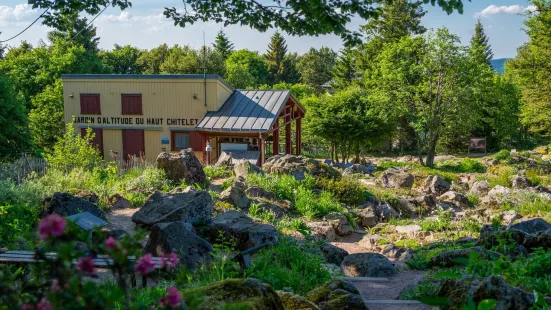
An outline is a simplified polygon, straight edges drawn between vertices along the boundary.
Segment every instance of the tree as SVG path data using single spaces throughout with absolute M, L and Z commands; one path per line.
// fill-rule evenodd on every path
M 183 46 L 175 45 L 168 50 L 168 54 L 160 66 L 160 73 L 167 74 L 196 74 L 202 72 L 202 63 L 196 50 L 193 49 L 189 46 Z
M 480 19 L 479 19 L 475 27 L 475 32 L 470 42 L 469 52 L 471 56 L 480 62 L 485 62 L 489 66 L 491 65 L 491 61 L 493 57 L 493 53 L 490 46 L 488 42 L 488 38 L 485 33 Z
M 89 23 L 87 18 L 79 18 L 77 14 L 70 15 L 67 15 L 62 17 L 55 30 L 48 32 L 47 36 L 49 41 L 52 43 L 59 39 L 70 40 L 82 45 L 86 51 L 94 52 L 94 53 L 98 52 L 98 46 L 100 38 L 96 37 L 97 33 L 97 29 L 92 25 L 88 26 Z
M 531 1 L 536 8 L 536 12 L 529 14 L 529 18 L 525 22 L 528 38 L 528 42 L 519 48 L 516 57 L 512 60 L 507 62 L 505 72 L 513 77 L 514 82 L 519 86 L 521 93 L 521 121 L 526 126 L 529 131 L 549 137 L 551 136 L 551 77 L 548 72 L 551 72 L 551 42 L 549 39 L 549 33 L 551 33 L 551 1 L 546 0 L 544 1 Z
M 223 31 L 224 30 L 220 30 L 217 35 L 215 39 L 215 43 L 213 45 L 214 51 L 220 54 L 224 60 L 225 61 L 231 54 L 234 50 L 234 46 L 231 42 L 227 36 Z
M 216 74 L 222 77 L 226 74 L 225 60 L 226 60 L 222 54 L 218 52 L 215 49 L 208 47 L 206 49 L 203 46 L 200 51 L 199 57 L 201 62 L 205 61 L 206 74 Z M 202 71 L 199 73 L 203 73 Z
M 142 69 L 140 65 L 139 65 L 137 61 L 144 52 L 144 51 L 130 45 L 122 46 L 115 44 L 114 49 L 107 51 L 102 51 L 98 54 L 101 60 L 106 69 L 115 74 L 142 74 Z
M 138 65 L 142 68 L 142 74 L 161 74 L 161 66 L 167 58 L 169 54 L 169 46 L 165 43 L 158 47 L 148 51 L 144 51 L 136 61 Z
M 98 148 L 93 144 L 94 134 L 91 128 L 87 128 L 85 136 L 81 136 L 80 132 L 75 132 L 74 126 L 73 122 L 66 124 L 64 135 L 60 136 L 52 148 L 47 150 L 45 158 L 49 164 L 57 169 L 68 171 L 76 168 L 80 168 L 86 170 L 91 170 L 98 166 L 102 161 Z
M 207 0 L 203 1 L 189 0 L 183 0 L 184 8 L 165 8 L 164 15 L 173 20 L 175 25 L 183 27 L 199 22 L 212 21 L 222 23 L 226 26 L 234 24 L 244 25 L 263 32 L 271 28 L 278 28 L 292 35 L 313 35 L 334 34 L 339 35 L 348 43 L 361 43 L 361 33 L 347 28 L 354 16 L 367 20 L 377 17 L 379 12 L 374 5 L 376 1 L 372 0 L 338 0 L 332 1 L 316 0 L 288 1 L 284 4 L 280 1 L 232 0 Z M 60 23 L 65 15 L 85 12 L 90 15 L 96 15 L 106 6 L 118 7 L 123 10 L 131 6 L 131 0 L 27 0 L 34 8 L 49 9 L 44 15 L 44 25 L 55 26 Z M 431 5 L 436 4 L 449 14 L 456 10 L 461 14 L 463 10 L 463 0 L 430 0 Z
M 9 78 L 5 76 L 0 76 L 0 128 L 3 128 L 0 131 L 0 161 L 12 158 L 17 158 L 21 152 L 28 150 L 30 138 L 28 133 L 26 112 L 24 103 L 18 97 L 16 91 L 15 86 Z
M 63 133 L 65 124 L 64 119 L 63 87 L 61 79 L 58 79 L 54 84 L 46 87 L 45 90 L 33 97 L 32 102 L 33 109 L 29 112 L 29 126 L 34 144 L 36 146 L 43 149 L 51 148 Z
M 266 60 L 267 65 L 269 73 L 269 78 L 272 85 L 280 82 L 284 80 L 287 70 L 285 61 L 285 57 L 287 52 L 287 45 L 285 40 L 278 31 L 271 38 L 271 42 L 269 43 L 267 53 L 265 54 Z
M 357 80 L 357 70 L 355 52 L 351 47 L 345 47 L 341 52 L 333 69 L 333 78 L 332 76 L 331 86 L 336 89 L 341 90 L 351 86 L 353 81 Z
M 236 88 L 257 87 L 267 83 L 268 79 L 268 71 L 264 59 L 255 52 L 243 49 L 232 53 L 226 61 L 226 74 L 225 79 Z
M 300 73 L 298 69 L 299 64 L 301 56 L 299 56 L 297 52 L 293 53 L 287 53 L 284 59 L 284 66 L 286 69 L 283 79 L 286 83 L 295 84 L 300 82 Z
M 448 29 L 442 28 L 426 37 L 404 37 L 399 42 L 388 44 L 376 60 L 378 64 L 375 71 L 369 74 L 368 84 L 367 88 L 372 90 L 382 106 L 393 106 L 389 113 L 395 113 L 395 118 L 404 118 L 415 131 L 417 148 L 420 161 L 430 167 L 433 166 L 437 146 L 444 132 L 458 128 L 451 125 L 459 124 L 464 127 L 469 127 L 472 123 L 470 111 L 472 91 L 471 86 L 472 72 L 469 67 L 471 63 L 464 48 L 460 46 L 458 37 L 449 33 Z M 421 155 L 424 150 L 427 154 L 425 163 Z
M 426 29 L 422 24 L 421 20 L 427 12 L 422 9 L 422 1 L 396 0 L 382 0 L 381 10 L 378 18 L 369 20 L 367 24 L 361 27 L 369 40 L 379 38 L 386 42 L 395 42 L 408 35 L 419 35 L 425 33 Z
M 332 77 L 332 72 L 337 54 L 331 49 L 327 47 L 321 47 L 319 50 L 312 48 L 305 54 L 301 57 L 298 68 L 301 75 L 301 82 L 305 84 L 309 85 L 315 89 L 317 93 L 321 93 L 323 90 L 322 86 L 330 81 Z

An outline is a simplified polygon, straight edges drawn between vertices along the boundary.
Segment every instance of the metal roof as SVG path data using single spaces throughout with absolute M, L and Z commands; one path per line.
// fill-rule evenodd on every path
M 218 80 L 230 89 L 232 90 L 234 89 L 230 84 L 217 74 L 205 74 L 207 75 L 199 74 L 62 74 L 61 78 L 66 80 L 75 79 L 201 79 L 205 78 L 211 80 Z
M 235 90 L 218 111 L 214 112 L 208 112 L 199 122 L 196 127 L 196 130 L 209 131 L 250 132 L 268 132 L 272 127 L 276 118 L 280 113 L 290 96 L 289 90 Z

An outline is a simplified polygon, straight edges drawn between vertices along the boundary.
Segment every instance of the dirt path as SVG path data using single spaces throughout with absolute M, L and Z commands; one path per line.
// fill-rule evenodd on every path
M 132 222 L 131 218 L 133 214 L 139 210 L 139 208 L 127 208 L 129 209 L 124 209 L 112 210 L 106 213 L 106 217 L 108 221 L 113 227 L 124 230 L 132 234 L 136 233 L 136 224 Z

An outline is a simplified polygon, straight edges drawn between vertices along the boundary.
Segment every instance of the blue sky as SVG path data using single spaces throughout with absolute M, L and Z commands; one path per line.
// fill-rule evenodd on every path
M 110 49 L 116 43 L 122 45 L 130 44 L 142 48 L 152 48 L 163 43 L 183 45 L 187 44 L 197 48 L 203 44 L 203 30 L 208 44 L 212 43 L 216 34 L 224 26 L 213 23 L 203 23 L 184 28 L 176 27 L 162 15 L 164 6 L 182 8 L 182 0 L 132 0 L 133 7 L 122 12 L 118 9 L 108 8 L 94 23 L 98 30 L 101 48 Z M 494 58 L 515 57 L 516 49 L 528 39 L 522 30 L 525 17 L 522 13 L 531 8 L 527 0 L 474 0 L 465 3 L 463 15 L 456 13 L 448 15 L 439 8 L 426 5 L 427 14 L 422 21 L 427 28 L 438 28 L 444 26 L 457 35 L 467 44 L 472 36 L 477 18 L 481 18 L 494 53 Z M 9 38 L 29 25 L 40 13 L 36 10 L 32 10 L 25 0 L 0 0 L 0 40 Z M 223 28 L 238 49 L 244 48 L 264 52 L 273 31 L 262 33 L 245 27 L 231 26 Z M 317 37 L 291 37 L 285 34 L 289 51 L 302 53 L 313 47 L 327 46 L 337 50 L 343 46 L 339 37 L 330 35 Z M 18 45 L 23 39 L 35 44 L 44 39 L 49 28 L 37 23 L 21 36 L 7 44 Z M 362 20 L 355 20 L 349 27 L 354 28 L 364 23 Z

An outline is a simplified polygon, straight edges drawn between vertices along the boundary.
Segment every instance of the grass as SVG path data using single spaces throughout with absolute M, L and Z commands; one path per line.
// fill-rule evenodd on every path
M 297 191 L 296 196 L 294 200 L 295 204 L 294 206 L 296 211 L 300 214 L 310 219 L 316 218 L 320 218 L 327 214 L 331 212 L 336 212 L 343 213 L 345 210 L 342 205 L 338 202 L 336 200 L 330 192 L 324 191 L 318 196 L 310 190 L 305 188 L 299 188 Z
M 420 270 L 424 270 L 428 268 L 428 264 L 431 258 L 440 254 L 445 251 L 472 247 L 475 245 L 470 242 L 463 243 L 443 242 L 436 242 L 423 246 L 419 247 L 416 251 L 412 259 L 406 262 L 406 263 L 410 268 Z
M 498 166 L 493 166 L 488 168 L 488 173 L 482 177 L 478 177 L 479 180 L 483 179 L 487 179 L 489 184 L 492 188 L 498 185 L 506 187 L 511 187 L 512 178 L 517 172 L 515 168 L 510 166 L 500 165 L 496 165 Z
M 216 166 L 212 165 L 210 165 L 204 167 L 204 171 L 207 177 L 211 180 L 213 180 L 223 178 L 228 178 L 232 176 L 233 174 L 231 170 L 225 165 Z
M 486 171 L 485 167 L 482 163 L 477 160 L 469 158 L 465 158 L 458 161 L 445 161 L 437 162 L 436 165 L 437 169 L 444 171 L 459 173 L 482 173 Z

